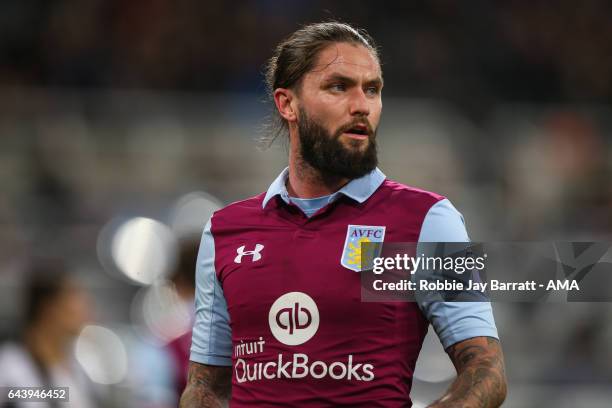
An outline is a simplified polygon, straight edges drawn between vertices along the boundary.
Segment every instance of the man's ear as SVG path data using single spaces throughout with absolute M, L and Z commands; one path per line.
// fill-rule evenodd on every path
M 289 89 L 283 88 L 277 88 L 274 92 L 274 101 L 279 113 L 283 118 L 289 122 L 294 122 L 297 120 L 296 103 L 295 95 L 293 91 Z

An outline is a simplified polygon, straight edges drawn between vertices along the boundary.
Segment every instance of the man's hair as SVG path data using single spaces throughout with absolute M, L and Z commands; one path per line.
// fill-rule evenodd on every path
M 364 46 L 379 60 L 377 48 L 373 40 L 365 30 L 354 28 L 348 24 L 339 22 L 325 22 L 306 25 L 296 31 L 280 43 L 275 49 L 265 68 L 265 76 L 268 99 L 273 103 L 274 89 L 283 88 L 298 90 L 304 75 L 312 70 L 320 51 L 329 45 L 335 43 L 349 43 Z M 287 123 L 274 108 L 270 120 L 266 127 L 266 134 L 262 140 L 263 144 L 269 146 L 279 134 L 286 134 L 288 128 Z
M 57 300 L 71 278 L 71 275 L 66 265 L 62 260 L 53 258 L 37 259 L 31 261 L 26 272 L 25 297 L 25 325 L 27 326 L 37 321 L 42 315 L 46 307 L 52 302 Z
M 196 267 L 200 241 L 194 237 L 189 237 L 182 239 L 179 243 L 179 255 L 176 267 L 170 276 L 170 280 L 177 285 L 183 285 L 190 288 L 195 288 L 195 267 Z

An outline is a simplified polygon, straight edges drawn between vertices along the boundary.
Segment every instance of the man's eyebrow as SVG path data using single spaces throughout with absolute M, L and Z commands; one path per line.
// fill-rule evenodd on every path
M 366 82 L 369 83 L 367 84 L 374 85 L 380 88 L 382 87 L 384 83 L 382 77 L 377 77 L 373 79 Z
M 341 82 L 353 85 L 357 83 L 356 79 L 340 74 L 332 74 L 326 78 L 322 81 L 327 84 L 334 82 Z M 383 82 L 382 77 L 377 77 L 370 80 L 366 81 L 366 84 L 370 85 L 374 85 L 382 88 Z

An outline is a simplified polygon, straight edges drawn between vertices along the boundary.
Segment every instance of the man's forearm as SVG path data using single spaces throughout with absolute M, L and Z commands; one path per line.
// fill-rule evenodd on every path
M 231 393 L 231 367 L 225 367 L 209 366 L 192 362 L 190 364 L 187 385 L 180 399 L 180 408 L 220 408 L 225 407 Z
M 186 387 L 181 397 L 179 408 L 198 408 L 202 407 L 213 408 L 221 408 L 225 406 L 223 400 L 219 398 L 216 394 L 207 389 L 189 384 Z
M 505 399 L 507 391 L 503 356 L 499 342 L 495 339 L 487 337 L 479 337 L 462 342 L 450 347 L 448 353 L 457 369 L 458 376 L 444 396 L 429 407 L 431 408 L 490 408 L 499 407 Z

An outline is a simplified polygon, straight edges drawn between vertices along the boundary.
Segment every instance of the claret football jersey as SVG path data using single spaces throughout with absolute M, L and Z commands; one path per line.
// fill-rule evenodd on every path
M 445 347 L 475 336 L 497 337 L 490 304 L 485 302 L 459 303 L 431 302 L 362 302 L 360 273 L 353 254 L 362 237 L 374 242 L 445 242 L 469 240 L 461 216 L 445 197 L 388 180 L 378 168 L 360 179 L 354 179 L 339 191 L 316 203 L 320 208 L 306 208 L 303 201 L 290 199 L 285 186 L 288 172 L 286 168 L 265 193 L 230 205 L 214 213 L 204 228 L 196 270 L 196 315 L 190 360 L 204 364 L 232 366 L 232 384 L 231 407 L 410 407 L 410 390 L 417 358 L 430 322 Z

